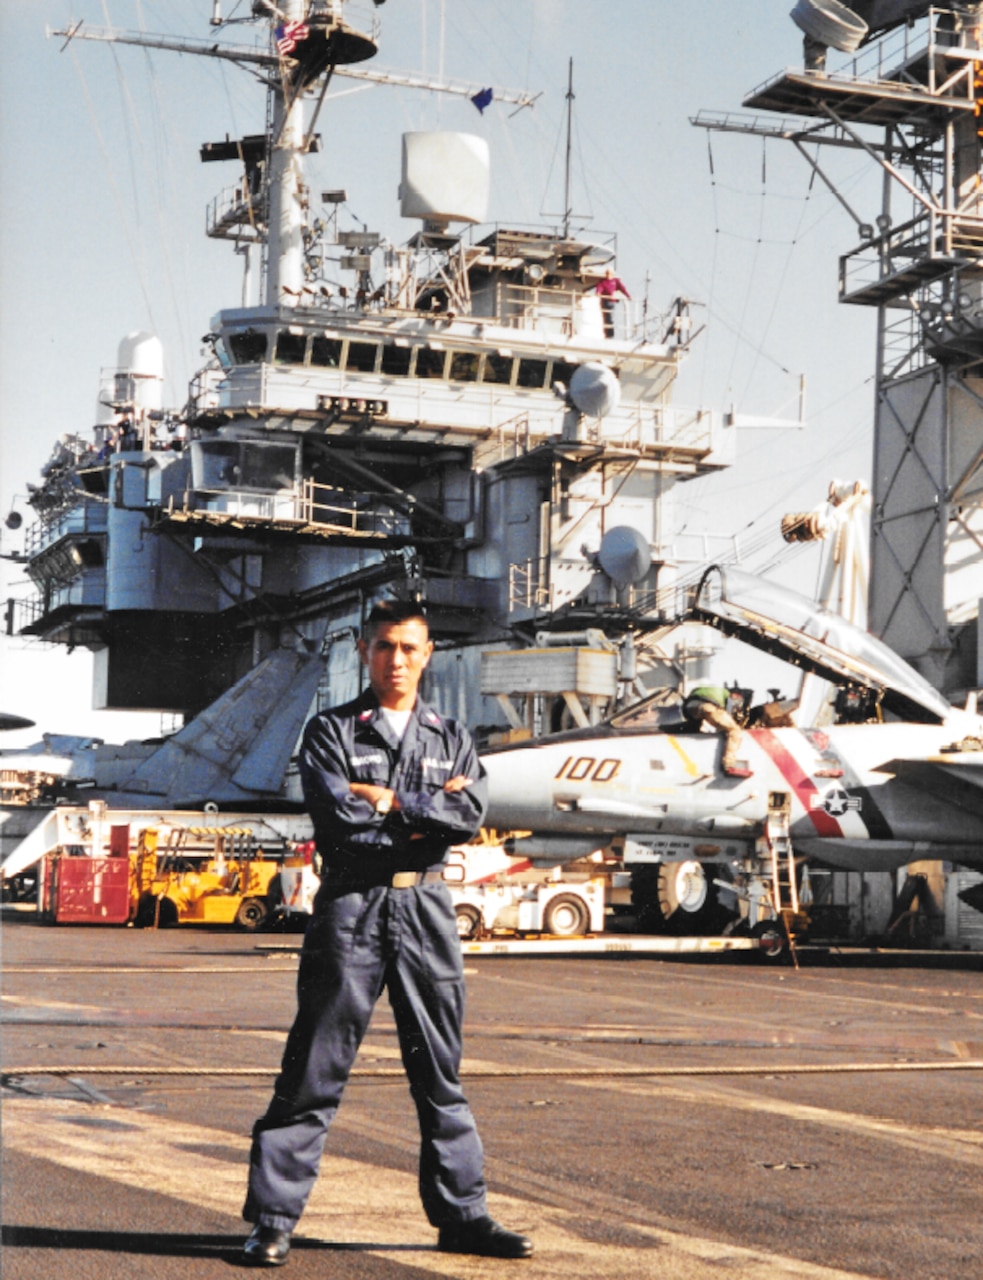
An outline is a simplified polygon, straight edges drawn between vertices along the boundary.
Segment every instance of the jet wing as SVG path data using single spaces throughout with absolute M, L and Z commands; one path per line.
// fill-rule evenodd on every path
M 926 792 L 975 816 L 983 818 L 983 753 L 954 753 L 930 757 L 922 760 L 900 759 L 892 760 L 878 766 L 876 772 L 890 773 L 907 785 Z

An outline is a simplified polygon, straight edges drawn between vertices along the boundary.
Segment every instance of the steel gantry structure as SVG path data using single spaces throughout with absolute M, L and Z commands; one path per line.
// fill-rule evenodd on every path
M 747 95 L 744 114 L 701 114 L 692 122 L 706 128 L 787 140 L 796 147 L 855 222 L 859 243 L 839 258 L 839 297 L 843 303 L 877 308 L 876 397 L 871 520 L 870 628 L 952 697 L 983 684 L 977 631 L 983 584 L 983 199 L 980 186 L 983 89 L 983 3 L 933 7 L 887 32 L 874 32 L 838 67 L 787 70 Z M 866 218 L 856 213 L 828 170 L 823 153 L 830 147 L 865 153 L 881 173 L 879 213 Z

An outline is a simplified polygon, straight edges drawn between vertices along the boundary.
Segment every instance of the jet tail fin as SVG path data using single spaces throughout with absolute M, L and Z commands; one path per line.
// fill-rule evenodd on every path
M 290 756 L 295 748 L 312 703 L 323 665 L 320 658 L 283 649 L 273 652 L 118 783 L 118 792 L 131 798 L 146 797 L 172 808 L 197 808 L 208 802 L 240 806 L 277 797 Z

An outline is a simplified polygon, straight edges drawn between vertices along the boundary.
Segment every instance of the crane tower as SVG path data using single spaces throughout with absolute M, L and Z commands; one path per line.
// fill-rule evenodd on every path
M 702 114 L 693 122 L 706 128 L 786 139 L 793 144 L 856 222 L 858 242 L 839 257 L 840 302 L 873 308 L 877 312 L 875 429 L 872 480 L 869 627 L 952 698 L 983 683 L 983 647 L 977 644 L 980 598 L 983 594 L 983 195 L 980 184 L 983 95 L 983 3 L 962 3 L 939 7 L 892 0 L 852 0 L 852 8 L 826 0 L 799 0 L 791 16 L 804 31 L 804 70 L 789 69 L 749 94 L 743 105 L 756 116 Z M 825 158 L 832 147 L 865 153 L 880 172 L 881 208 L 873 217 L 856 214 L 829 174 Z M 826 49 L 831 46 L 845 56 L 827 66 Z

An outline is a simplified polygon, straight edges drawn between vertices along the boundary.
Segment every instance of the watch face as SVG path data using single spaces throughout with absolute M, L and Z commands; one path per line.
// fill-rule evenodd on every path
M 387 796 L 381 796 L 374 806 L 377 813 L 384 814 L 388 813 L 392 807 L 392 800 Z

